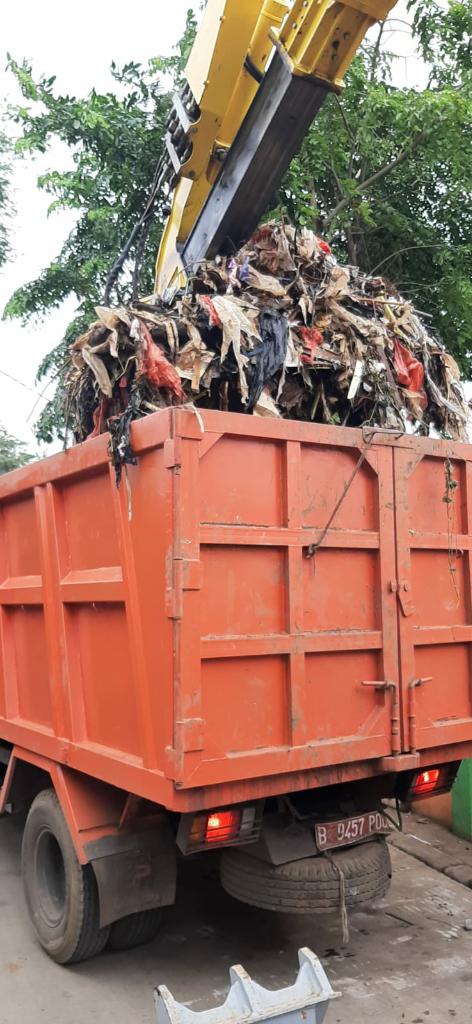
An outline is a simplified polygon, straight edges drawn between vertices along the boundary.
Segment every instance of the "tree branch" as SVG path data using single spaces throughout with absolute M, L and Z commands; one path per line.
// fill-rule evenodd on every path
M 348 170 L 348 178 L 352 179 L 353 175 L 354 161 L 356 155 L 357 142 L 358 134 L 357 130 L 356 133 L 352 140 L 351 150 L 350 154 Z
M 385 21 L 380 23 L 379 30 L 371 61 L 371 69 L 369 78 L 369 82 L 371 85 L 374 83 L 380 52 L 380 46 L 386 22 Z
M 338 176 L 335 169 L 332 158 L 330 162 L 323 160 L 323 164 L 326 168 L 332 175 L 334 180 L 339 201 L 340 201 L 343 196 L 343 190 Z M 311 180 L 312 186 L 312 191 L 314 195 L 314 181 L 312 176 Z
M 316 197 L 314 177 L 311 174 L 310 179 L 310 204 L 314 212 L 317 208 Z
M 373 268 L 370 275 L 372 278 L 383 265 L 396 256 L 405 252 L 420 249 L 441 248 L 445 247 L 444 241 L 437 243 L 430 243 L 414 245 L 402 248 L 395 251 L 385 258 Z M 453 245 L 447 245 L 446 247 L 452 250 L 457 250 L 461 248 L 461 246 Z
M 433 128 L 437 121 L 436 121 L 427 128 L 422 130 L 396 158 L 372 175 L 358 186 L 350 196 L 346 197 L 338 203 L 323 221 L 323 229 L 326 229 L 337 215 L 358 196 L 375 183 L 383 178 L 387 175 L 395 168 L 404 163 L 424 140 L 429 131 Z
M 350 226 L 348 226 L 347 231 L 347 243 L 349 263 L 352 266 L 357 266 L 357 255 L 353 232 Z
M 351 142 L 354 142 L 354 137 L 349 125 L 344 111 L 338 95 L 334 94 L 336 103 L 340 114 L 349 137 L 351 140 Z

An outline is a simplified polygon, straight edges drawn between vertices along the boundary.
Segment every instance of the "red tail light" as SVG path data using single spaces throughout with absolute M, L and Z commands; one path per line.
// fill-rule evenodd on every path
M 241 821 L 241 810 L 229 810 L 211 813 L 207 818 L 206 831 L 206 843 L 220 843 L 232 838 L 238 834 L 239 828 Z
M 179 848 L 185 855 L 219 846 L 242 845 L 257 841 L 260 832 L 264 802 L 263 800 L 251 805 L 245 805 L 192 814 L 182 814 L 177 833 L 177 844 Z
M 412 789 L 412 795 L 413 797 L 426 794 L 434 791 L 438 784 L 440 776 L 440 769 L 428 769 L 418 774 L 414 781 Z

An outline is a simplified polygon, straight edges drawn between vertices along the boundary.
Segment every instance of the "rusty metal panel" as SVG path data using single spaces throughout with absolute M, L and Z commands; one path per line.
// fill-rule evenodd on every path
M 175 536 L 180 538 L 174 557 L 182 561 L 184 549 L 199 569 L 199 590 L 182 585 L 181 616 L 176 624 L 176 724 L 181 723 L 180 733 L 175 732 L 175 783 L 180 787 L 197 787 L 350 762 L 381 758 L 399 752 L 397 599 L 389 584 L 395 573 L 392 449 L 387 446 L 370 449 L 314 558 L 307 558 L 309 544 L 316 544 L 366 444 L 361 431 L 342 431 L 334 435 L 306 425 L 283 423 L 283 433 L 231 414 L 205 416 L 205 434 L 181 417 L 176 428 L 182 435 Z
M 170 414 L 164 414 L 132 436 L 141 465 L 129 469 L 131 501 L 123 487 L 117 492 L 106 449 L 106 438 L 101 438 L 3 478 L 0 485 L 0 638 L 1 642 L 0 735 L 47 758 L 67 764 L 124 790 L 140 793 L 165 804 L 174 789 L 166 773 L 173 742 L 173 625 L 167 614 L 168 592 L 172 585 L 173 472 L 165 467 L 164 444 L 172 439 Z M 186 568 L 192 585 L 192 566 Z

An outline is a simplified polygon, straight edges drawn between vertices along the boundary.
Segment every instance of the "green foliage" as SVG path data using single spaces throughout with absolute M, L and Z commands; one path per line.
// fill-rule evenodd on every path
M 158 69 L 172 75 L 174 86 L 177 90 L 184 82 L 184 71 L 189 58 L 195 36 L 197 27 L 197 22 L 193 10 L 189 9 L 187 13 L 186 23 L 183 35 L 175 47 L 175 53 L 171 57 L 157 59 L 156 64 Z M 203 2 L 200 7 L 204 7 Z
M 94 91 L 85 99 L 54 95 L 54 79 L 34 81 L 31 69 L 25 62 L 21 67 L 11 59 L 9 66 L 15 75 L 25 97 L 35 101 L 34 107 L 17 108 L 11 115 L 23 131 L 15 146 L 19 154 L 46 152 L 52 139 L 59 139 L 71 148 L 74 168 L 63 173 L 53 170 L 38 178 L 38 186 L 51 196 L 49 214 L 59 209 L 78 211 L 76 224 L 55 261 L 48 266 L 37 279 L 16 292 L 7 304 L 6 315 L 20 317 L 26 322 L 55 308 L 70 294 L 77 296 L 79 316 L 90 319 L 95 304 L 103 292 L 112 261 L 143 210 L 160 153 L 170 98 L 161 88 L 155 60 L 145 70 L 132 62 L 119 71 L 113 64 L 112 74 L 123 97 L 119 98 L 112 92 L 100 95 Z M 152 282 L 152 253 L 158 240 L 162 219 L 158 212 L 150 242 L 148 259 L 143 268 L 144 288 Z
M 451 85 L 457 88 L 460 83 L 464 83 L 472 70 L 471 17 L 470 3 L 466 0 L 450 0 L 445 13 L 444 6 L 433 0 L 422 0 L 421 4 L 413 0 L 409 0 L 408 9 L 413 13 L 413 28 L 424 58 L 431 66 L 431 82 Z
M 281 200 L 294 223 L 312 225 L 329 239 L 337 256 L 367 271 L 386 274 L 417 307 L 428 312 L 467 376 L 471 374 L 472 272 L 472 148 L 469 141 L 472 118 L 472 0 L 443 4 L 434 0 L 410 0 L 416 42 L 432 69 L 426 90 L 400 89 L 392 78 L 393 58 L 383 46 L 382 30 L 377 41 L 364 43 L 347 74 L 342 98 L 328 97 L 281 186 Z M 7 304 L 6 315 L 28 322 L 58 307 L 69 294 L 77 297 L 77 315 L 60 344 L 42 362 L 38 376 L 63 367 L 68 344 L 94 320 L 94 306 L 102 298 L 108 273 L 145 206 L 162 144 L 170 97 L 166 84 L 169 76 L 179 85 L 195 32 L 195 20 L 190 10 L 184 35 L 171 59 L 155 59 L 145 67 L 131 62 L 120 70 L 113 64 L 114 90 L 82 99 L 55 94 L 53 77 L 36 80 L 28 63 L 9 62 L 22 91 L 25 102 L 10 113 L 20 131 L 16 151 L 25 156 L 47 151 L 52 139 L 58 139 L 70 146 L 74 167 L 66 171 L 52 170 L 37 182 L 51 197 L 50 213 L 60 208 L 76 211 L 77 221 L 56 259 L 33 281 L 18 290 Z M 142 295 L 152 291 L 155 259 L 168 200 L 160 198 L 140 273 Z M 62 423 L 57 392 L 42 414 L 36 431 L 47 442 Z M 134 248 L 113 297 L 120 302 L 129 299 Z
M 433 315 L 432 324 L 437 327 L 467 377 L 472 372 L 472 151 L 470 129 L 472 121 L 472 0 L 450 3 L 447 7 L 432 0 L 410 0 L 414 34 L 422 54 L 432 67 L 426 90 L 400 89 L 390 80 L 392 56 L 382 50 L 382 28 L 377 43 L 364 44 L 346 76 L 346 88 L 340 102 L 332 95 L 322 108 L 283 184 L 282 199 L 296 224 L 309 223 L 328 238 L 338 256 L 368 272 L 385 274 L 419 308 Z
M 11 145 L 9 139 L 2 130 L 0 121 L 0 268 L 6 263 L 11 254 L 11 250 L 9 240 L 9 222 L 12 212 L 10 196 L 11 158 Z
M 7 432 L 5 428 L 0 423 L 0 474 L 4 474 L 16 468 L 27 465 L 33 459 L 33 455 L 27 452 L 26 445 Z
M 185 31 L 174 56 L 152 59 L 145 68 L 132 61 L 119 70 L 113 62 L 111 70 L 115 85 L 113 90 L 101 95 L 94 90 L 85 99 L 55 94 L 54 77 L 35 79 L 30 65 L 25 60 L 21 65 L 9 56 L 9 67 L 18 82 L 25 102 L 10 111 L 11 118 L 20 130 L 15 152 L 24 157 L 47 152 L 52 140 L 60 140 L 70 147 L 74 167 L 66 171 L 52 170 L 38 178 L 38 186 L 51 196 L 49 215 L 60 209 L 77 211 L 76 223 L 55 260 L 33 281 L 20 288 L 12 295 L 4 311 L 4 317 L 17 317 L 25 324 L 44 317 L 72 294 L 77 299 L 77 315 L 60 343 L 39 367 L 38 378 L 63 365 L 68 346 L 95 318 L 95 306 L 102 298 L 110 269 L 146 205 L 157 162 L 162 151 L 166 120 L 171 104 L 171 93 L 165 84 L 171 74 L 177 84 L 182 75 L 193 40 L 196 25 L 193 13 L 189 10 Z M 165 196 L 160 196 L 140 272 L 141 293 L 146 294 L 153 291 L 155 259 L 164 220 Z M 61 435 L 62 416 L 57 394 L 45 407 L 36 426 L 37 438 L 50 443 L 56 430 Z M 125 303 L 130 297 L 131 276 L 136 250 L 134 246 L 112 300 Z

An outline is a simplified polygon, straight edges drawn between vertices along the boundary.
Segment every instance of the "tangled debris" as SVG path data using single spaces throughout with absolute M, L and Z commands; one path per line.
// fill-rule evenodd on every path
M 71 347 L 73 367 L 65 382 L 65 416 L 77 442 L 111 430 L 111 453 L 119 481 L 123 464 L 134 461 L 129 441 L 131 420 L 167 406 L 191 403 L 197 407 L 350 426 L 366 425 L 410 429 L 427 435 L 431 426 L 449 438 L 465 440 L 469 411 L 462 392 L 459 369 L 434 330 L 424 325 L 428 316 L 415 310 L 386 279 L 368 277 L 356 268 L 339 265 L 327 244 L 305 229 L 298 233 L 291 227 L 273 223 L 265 225 L 234 257 L 203 263 L 189 283 L 186 294 L 178 296 L 172 308 L 141 302 L 130 308 L 96 308 L 98 319 Z

